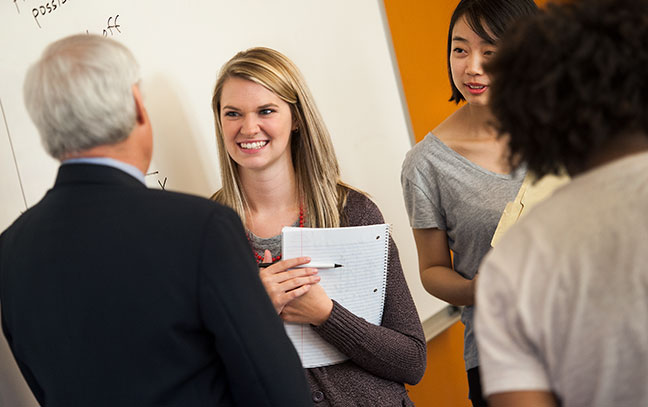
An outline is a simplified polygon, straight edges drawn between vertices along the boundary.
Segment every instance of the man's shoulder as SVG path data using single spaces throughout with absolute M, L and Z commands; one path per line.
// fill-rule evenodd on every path
M 188 216 L 196 216 L 202 214 L 211 214 L 216 216 L 220 216 L 228 218 L 238 218 L 235 212 L 230 208 L 207 198 L 191 194 L 172 191 L 167 191 L 152 189 L 143 190 L 143 196 L 155 206 L 165 207 L 169 210 L 177 211 Z

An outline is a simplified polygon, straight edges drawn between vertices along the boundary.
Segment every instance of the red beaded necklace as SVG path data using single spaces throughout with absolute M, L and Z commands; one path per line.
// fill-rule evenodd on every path
M 301 204 L 300 203 L 299 214 L 299 226 L 300 228 L 304 227 L 304 221 L 303 208 Z M 263 262 L 264 256 L 260 254 L 256 251 L 253 248 L 252 250 L 255 256 L 257 263 L 258 264 L 262 262 Z M 282 256 L 280 254 L 276 256 L 272 256 L 271 261 L 273 263 L 280 260 Z M 250 235 L 248 233 L 247 237 L 251 247 L 252 247 L 252 243 L 250 239 Z

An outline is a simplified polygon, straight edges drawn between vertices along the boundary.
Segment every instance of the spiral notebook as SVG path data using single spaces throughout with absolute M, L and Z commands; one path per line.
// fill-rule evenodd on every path
M 343 267 L 319 270 L 320 284 L 329 296 L 354 314 L 373 324 L 380 325 L 384 306 L 388 264 L 390 228 L 389 224 L 379 224 L 366 226 L 335 228 L 308 228 L 286 227 L 282 229 L 282 258 L 287 259 L 309 255 L 312 263 L 337 263 Z M 345 361 L 349 358 L 324 340 L 308 325 L 303 324 L 285 323 L 286 331 L 297 351 L 305 368 L 309 368 L 330 365 Z

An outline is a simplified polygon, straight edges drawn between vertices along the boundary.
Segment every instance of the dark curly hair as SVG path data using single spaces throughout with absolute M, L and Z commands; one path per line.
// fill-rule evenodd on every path
M 451 18 L 448 32 L 447 47 L 447 67 L 452 93 L 451 97 L 448 101 L 453 101 L 457 104 L 465 99 L 455 85 L 452 76 L 450 61 L 450 57 L 452 49 L 452 34 L 456 23 L 460 18 L 465 16 L 467 22 L 470 27 L 479 37 L 488 42 L 495 44 L 507 28 L 514 22 L 523 17 L 537 13 L 538 9 L 533 0 L 461 0 L 455 9 Z M 488 32 L 492 33 L 492 37 Z
M 491 79 L 490 107 L 497 121 L 500 133 L 510 135 L 511 163 L 521 158 L 537 176 L 560 173 L 563 168 L 573 175 L 585 170 L 590 159 L 612 141 L 618 140 L 625 135 L 648 134 L 648 0 L 582 0 L 558 5 L 549 5 L 546 10 L 523 24 L 517 24 L 501 42 L 496 56 L 486 69 Z

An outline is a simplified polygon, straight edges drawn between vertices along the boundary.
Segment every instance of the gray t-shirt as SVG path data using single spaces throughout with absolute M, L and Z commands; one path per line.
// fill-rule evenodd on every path
M 438 228 L 447 232 L 449 248 L 453 251 L 454 270 L 465 278 L 472 279 L 475 275 L 482 259 L 489 249 L 491 240 L 506 203 L 514 199 L 521 185 L 526 172 L 524 167 L 509 174 L 500 174 L 489 171 L 473 163 L 447 146 L 430 132 L 425 138 L 414 146 L 408 153 L 403 164 L 401 180 L 405 202 L 412 229 Z M 478 366 L 478 354 L 473 332 L 473 306 L 466 306 L 462 314 L 462 321 L 465 325 L 464 340 L 464 358 L 467 370 Z

